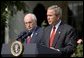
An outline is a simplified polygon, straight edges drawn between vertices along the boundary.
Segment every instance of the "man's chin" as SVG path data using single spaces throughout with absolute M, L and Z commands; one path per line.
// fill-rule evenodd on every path
M 49 23 L 49 25 L 52 25 L 52 23 Z
M 30 31 L 33 29 L 28 29 Z
M 52 25 L 52 23 L 49 23 L 49 25 Z
M 30 31 L 31 30 L 33 29 L 26 29 Z

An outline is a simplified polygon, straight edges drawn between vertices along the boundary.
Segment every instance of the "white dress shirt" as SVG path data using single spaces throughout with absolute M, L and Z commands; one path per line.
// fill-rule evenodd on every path
M 55 26 L 56 28 L 55 31 L 56 32 L 61 22 L 61 19 Z M 52 29 L 50 35 L 52 34 L 53 28 Z M 54 27 L 54 26 L 53 26 L 53 27 Z

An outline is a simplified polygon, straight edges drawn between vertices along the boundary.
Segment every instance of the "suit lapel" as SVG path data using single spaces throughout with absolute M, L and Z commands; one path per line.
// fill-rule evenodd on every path
M 36 27 L 36 29 L 32 32 L 34 32 L 31 40 L 31 43 L 36 41 L 36 38 L 38 35 L 37 29 L 40 27 Z
M 54 41 L 52 46 L 54 47 L 57 43 L 59 39 L 61 32 L 59 28 L 56 33 Z
M 31 43 L 36 41 L 37 39 L 35 38 L 39 35 L 38 34 L 37 32 L 34 32 L 31 40 Z

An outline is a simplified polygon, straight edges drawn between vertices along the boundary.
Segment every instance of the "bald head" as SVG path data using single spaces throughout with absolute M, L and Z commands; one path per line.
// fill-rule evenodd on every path
M 36 21 L 37 23 L 37 19 L 35 15 L 31 13 L 27 14 L 26 14 L 24 18 L 24 20 L 28 20 L 27 18 L 31 18 L 29 20 L 31 20 L 31 19 Z
M 26 14 L 24 18 L 24 21 L 26 29 L 30 30 L 37 26 L 37 19 L 35 15 L 31 13 L 27 14 Z

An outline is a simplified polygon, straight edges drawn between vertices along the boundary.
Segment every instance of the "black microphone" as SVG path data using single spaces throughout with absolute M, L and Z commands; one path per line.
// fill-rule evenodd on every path
M 22 35 L 23 36 L 28 33 L 25 31 L 23 32 L 21 32 L 19 36 L 18 34 L 18 38 L 16 38 L 16 40 L 21 39 L 22 39 Z
M 20 40 L 18 39 L 24 40 L 25 39 L 32 34 L 32 31 L 25 31 L 21 33 L 20 34 L 16 40 Z
M 21 39 L 25 39 L 32 34 L 32 31 L 27 31 L 27 33 L 21 37 L 23 38 Z

